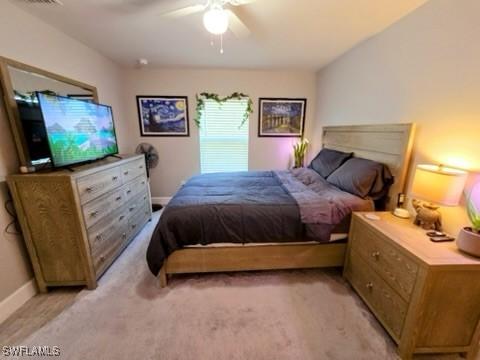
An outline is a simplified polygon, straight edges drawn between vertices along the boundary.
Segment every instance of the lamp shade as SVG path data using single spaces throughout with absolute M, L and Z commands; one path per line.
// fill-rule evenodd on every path
M 448 206 L 454 206 L 458 205 L 467 179 L 467 172 L 442 166 L 434 165 L 418 165 L 416 169 L 415 175 L 413 183 L 412 194 L 420 199 L 437 204 Z

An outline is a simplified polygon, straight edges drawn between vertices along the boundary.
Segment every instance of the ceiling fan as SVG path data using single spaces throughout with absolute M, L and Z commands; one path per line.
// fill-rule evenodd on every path
M 249 36 L 251 32 L 245 24 L 235 12 L 234 7 L 236 7 L 252 3 L 257 0 L 207 0 L 206 2 L 200 3 L 196 3 L 163 13 L 161 16 L 171 18 L 179 18 L 201 12 L 204 12 L 203 19 L 203 24 L 207 31 L 214 35 L 220 35 L 221 47 L 220 53 L 223 53 L 223 34 L 229 29 L 238 38 L 244 38 Z

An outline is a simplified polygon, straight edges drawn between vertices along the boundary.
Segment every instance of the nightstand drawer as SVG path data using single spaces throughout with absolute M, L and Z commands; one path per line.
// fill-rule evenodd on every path
M 359 255 L 355 250 L 351 250 L 346 266 L 345 274 L 349 281 L 379 319 L 398 341 L 400 337 L 408 308 L 407 302 L 402 299 L 395 290 L 384 281 Z
M 412 260 L 391 244 L 389 239 L 375 232 L 363 222 L 355 220 L 356 231 L 351 238 L 351 247 L 356 250 L 371 267 L 391 286 L 407 301 L 410 299 L 415 283 L 418 270 L 418 265 Z

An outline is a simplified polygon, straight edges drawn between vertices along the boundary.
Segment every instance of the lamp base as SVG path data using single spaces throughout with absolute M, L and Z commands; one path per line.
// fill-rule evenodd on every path
M 411 218 L 410 217 L 410 214 L 408 210 L 401 208 L 396 208 L 393 213 L 396 216 L 400 218 L 407 219 Z
M 414 221 L 414 224 L 421 227 L 426 230 L 431 230 L 442 231 L 442 217 L 438 206 L 430 203 L 426 203 L 416 199 L 412 199 L 412 204 L 417 214 Z

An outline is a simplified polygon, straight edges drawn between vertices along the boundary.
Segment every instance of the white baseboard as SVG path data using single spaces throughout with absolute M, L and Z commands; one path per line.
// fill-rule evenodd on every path
M 168 204 L 172 197 L 152 197 L 152 203 L 154 204 L 158 204 L 163 206 Z
M 35 279 L 32 279 L 22 286 L 9 296 L 0 302 L 0 323 L 1 323 L 22 306 L 26 302 L 31 298 L 37 294 L 37 288 L 36 284 Z

